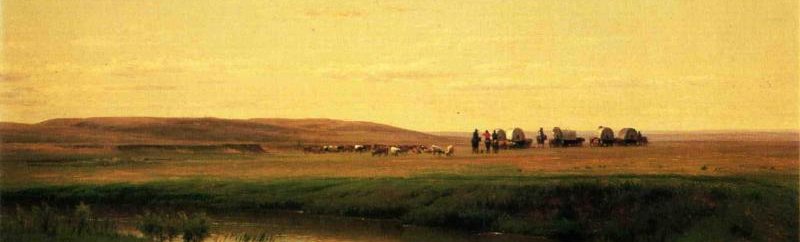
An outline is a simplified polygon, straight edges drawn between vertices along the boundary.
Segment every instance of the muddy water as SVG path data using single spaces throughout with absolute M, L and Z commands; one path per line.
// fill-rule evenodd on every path
M 204 240 L 208 242 L 225 242 L 244 241 L 240 239 L 248 236 L 266 238 L 262 241 L 410 241 L 468 241 L 473 242 L 492 241 L 531 241 L 540 242 L 551 241 L 544 238 L 495 233 L 476 234 L 464 231 L 403 225 L 398 221 L 377 220 L 310 215 L 291 212 L 272 212 L 256 215 L 210 215 L 212 223 L 209 237 Z M 128 218 L 120 218 L 121 229 L 126 233 L 142 236 L 133 226 L 134 222 L 129 216 Z

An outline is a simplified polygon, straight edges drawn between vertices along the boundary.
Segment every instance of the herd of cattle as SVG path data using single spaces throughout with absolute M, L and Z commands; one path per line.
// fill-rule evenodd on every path
M 436 145 L 427 146 L 425 145 L 395 145 L 373 144 L 371 145 L 316 145 L 303 147 L 303 151 L 307 153 L 336 153 L 343 152 L 370 153 L 374 156 L 383 156 L 407 154 L 421 154 L 426 153 L 437 155 L 451 156 L 455 153 L 453 145 L 449 145 L 444 148 Z M 590 146 L 604 147 L 617 145 L 620 146 L 640 146 L 647 145 L 648 141 L 647 137 L 642 135 L 642 133 L 633 128 L 625 128 L 621 129 L 615 134 L 611 128 L 600 126 L 596 131 L 596 136 L 590 139 Z M 584 137 L 578 137 L 576 130 L 563 129 L 556 127 L 552 129 L 552 136 L 548 137 L 541 127 L 535 140 L 539 146 L 543 147 L 547 140 L 550 147 L 563 147 L 582 146 L 585 141 Z M 504 129 L 495 129 L 493 133 L 496 133 L 489 141 L 495 149 L 509 149 L 528 148 L 533 144 L 534 139 L 527 138 L 523 130 L 515 127 L 509 140 Z M 474 135 L 473 140 L 473 151 L 476 150 L 474 138 L 478 135 Z
M 455 151 L 453 145 L 449 145 L 444 148 L 436 145 L 427 146 L 423 145 L 392 145 L 374 144 L 368 145 L 325 145 L 321 146 L 317 145 L 304 147 L 304 152 L 309 153 L 330 153 L 349 152 L 364 153 L 368 152 L 372 154 L 372 156 L 385 156 L 392 155 L 397 156 L 403 154 L 410 154 L 408 153 L 419 154 L 428 153 L 439 156 L 441 155 L 448 156 L 453 155 Z

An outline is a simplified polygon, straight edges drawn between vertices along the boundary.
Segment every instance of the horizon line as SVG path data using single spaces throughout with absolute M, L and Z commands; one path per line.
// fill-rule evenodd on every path
M 431 130 L 420 130 L 374 121 L 361 120 L 343 119 L 316 117 L 289 118 L 287 117 L 261 117 L 239 118 L 223 118 L 212 116 L 93 116 L 89 117 L 65 117 L 51 118 L 32 123 L 16 121 L 10 121 L 0 120 L 0 123 L 13 123 L 35 125 L 46 121 L 58 119 L 80 119 L 103 118 L 162 118 L 166 119 L 173 118 L 177 119 L 179 118 L 196 119 L 209 118 L 213 119 L 234 120 L 270 119 L 305 120 L 315 119 L 326 120 L 332 120 L 356 122 L 368 122 L 396 127 L 426 133 L 468 133 L 472 131 Z M 765 129 L 757 128 L 748 128 L 736 129 L 725 128 L 721 129 L 659 129 L 649 130 L 646 132 L 732 132 L 740 132 L 744 131 L 749 132 L 800 132 L 800 128 Z M 573 129 L 577 131 L 592 131 L 595 129 Z

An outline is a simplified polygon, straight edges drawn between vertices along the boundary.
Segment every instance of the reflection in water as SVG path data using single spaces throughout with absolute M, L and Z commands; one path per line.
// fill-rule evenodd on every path
M 375 220 L 327 216 L 307 215 L 290 212 L 268 212 L 270 213 L 226 215 L 216 214 L 210 216 L 212 220 L 211 235 L 204 240 L 208 242 L 230 242 L 241 241 L 245 238 L 267 238 L 262 241 L 407 241 L 470 241 L 474 242 L 483 241 L 535 241 L 539 242 L 550 241 L 544 238 L 492 233 L 478 235 L 462 231 L 411 226 L 404 226 L 399 221 L 383 220 Z M 128 217 L 121 219 L 123 232 L 140 236 L 142 235 L 134 228 L 134 221 Z

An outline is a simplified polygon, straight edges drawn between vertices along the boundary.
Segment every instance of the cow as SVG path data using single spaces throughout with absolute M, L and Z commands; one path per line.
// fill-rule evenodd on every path
M 379 156 L 383 155 L 384 156 L 388 156 L 389 152 L 389 148 L 387 147 L 375 147 L 372 152 L 372 156 Z
M 355 150 L 355 146 L 353 145 L 341 145 L 343 146 L 338 146 L 340 147 L 342 151 L 347 152 L 354 152 Z
M 362 145 L 355 145 L 354 147 L 354 151 L 359 153 L 367 151 L 367 150 L 366 146 Z
M 389 148 L 388 154 L 392 155 L 397 156 L 401 153 L 402 153 L 402 149 L 401 149 L 397 147 L 393 146 Z
M 453 145 L 448 145 L 445 151 L 445 155 L 447 156 L 451 156 L 454 155 L 454 149 Z
M 325 145 L 327 146 L 323 146 L 323 152 L 340 152 L 344 150 L 344 146 L 332 145 Z
M 431 145 L 431 148 L 430 148 L 433 155 L 441 155 L 445 154 L 445 150 L 440 147 L 435 145 Z
M 323 149 L 323 147 L 319 146 L 306 146 L 308 147 L 304 147 L 303 150 L 306 153 L 322 153 Z

